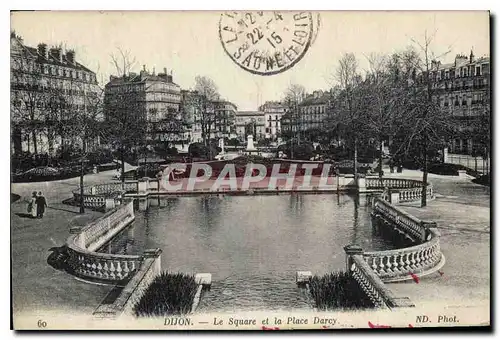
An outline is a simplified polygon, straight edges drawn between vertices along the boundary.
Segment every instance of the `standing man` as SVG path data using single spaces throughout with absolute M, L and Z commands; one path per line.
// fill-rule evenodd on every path
M 47 203 L 46 200 L 41 191 L 39 191 L 36 200 L 37 219 L 38 218 L 43 218 L 43 215 L 45 211 L 45 207 L 47 207 Z

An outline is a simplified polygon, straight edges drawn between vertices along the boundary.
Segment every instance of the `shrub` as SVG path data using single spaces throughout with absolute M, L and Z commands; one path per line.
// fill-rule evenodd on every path
M 350 273 L 342 272 L 335 272 L 321 276 L 313 276 L 310 282 L 310 291 L 317 307 L 322 310 L 343 308 L 346 309 L 373 308 L 375 307 L 358 283 L 352 276 Z
M 134 313 L 137 317 L 146 316 L 151 316 L 149 317 L 172 315 L 186 314 L 190 312 L 198 286 L 193 275 L 180 274 L 175 274 L 164 272 L 155 278 L 151 284 L 147 289 L 137 304 L 133 307 Z
M 478 173 L 471 169 L 459 164 L 439 163 L 435 164 L 430 164 L 428 168 L 429 173 L 437 174 L 439 175 L 454 176 L 458 176 L 458 170 L 466 170 L 467 174 L 476 177 L 478 176 Z
M 483 185 L 487 186 L 491 186 L 491 183 L 490 174 L 486 174 L 488 175 L 482 175 L 472 180 L 474 183 Z

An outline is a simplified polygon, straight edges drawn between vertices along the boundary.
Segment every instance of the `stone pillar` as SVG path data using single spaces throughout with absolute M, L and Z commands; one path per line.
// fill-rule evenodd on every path
M 443 163 L 448 163 L 448 149 L 446 146 L 443 150 Z
M 344 250 L 346 254 L 346 272 L 350 272 L 350 268 L 352 263 L 351 258 L 351 256 L 355 255 L 359 255 L 363 254 L 363 252 L 362 248 L 358 245 L 352 244 L 353 245 L 348 245 L 344 247 Z
M 430 241 L 430 237 L 429 239 L 431 229 L 437 230 L 437 223 L 433 221 L 422 221 L 421 220 L 420 225 L 422 231 L 421 238 L 421 242 Z
M 363 176 L 358 175 L 358 177 L 359 178 L 355 179 L 357 186 L 357 188 L 358 192 L 362 193 L 363 192 L 367 192 L 366 183 L 366 178 Z
M 148 208 L 148 200 L 147 196 L 143 196 L 145 197 L 138 198 L 138 210 L 141 211 L 146 211 Z
M 143 254 L 144 259 L 150 258 L 154 258 L 155 260 L 154 269 L 154 273 L 158 276 L 161 272 L 161 256 L 162 250 L 159 248 L 155 248 L 151 249 L 146 249 Z
M 149 178 L 147 177 L 143 177 L 143 178 L 139 180 L 138 185 L 138 193 L 141 194 L 145 194 L 148 192 L 149 186 Z
M 397 191 L 389 190 L 389 202 L 394 205 L 399 204 L 399 191 Z
M 96 195 L 96 190 L 95 186 L 91 186 L 90 189 L 90 194 L 92 195 Z
M 105 199 L 105 211 L 107 211 L 111 210 L 115 208 L 115 199 L 114 197 L 110 197 Z
M 367 204 L 367 194 L 361 193 L 360 192 L 357 196 L 359 205 L 362 206 L 366 206 Z

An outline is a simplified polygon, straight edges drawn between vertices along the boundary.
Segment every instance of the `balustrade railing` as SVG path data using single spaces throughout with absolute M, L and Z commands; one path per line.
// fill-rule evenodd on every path
M 400 281 L 412 279 L 412 274 L 422 276 L 435 272 L 441 268 L 444 264 L 445 259 L 440 250 L 439 233 L 434 229 L 430 229 L 428 233 L 430 240 L 418 245 L 406 248 L 392 250 L 367 252 L 363 252 L 363 259 L 367 264 L 377 275 L 382 281 L 387 282 Z
M 131 277 L 140 266 L 143 259 L 141 255 L 121 255 L 92 252 L 73 248 L 75 247 L 68 247 L 69 260 L 68 263 L 74 275 L 86 279 L 93 281 L 106 282 L 114 282 L 121 281 Z
M 138 255 L 123 255 L 99 253 L 98 249 L 108 242 L 117 234 L 121 231 L 134 219 L 133 202 L 131 201 L 111 211 L 95 221 L 78 230 L 68 238 L 67 245 L 69 257 L 69 265 L 71 270 L 75 275 L 89 280 L 108 281 L 114 282 L 126 279 L 138 268 L 142 260 L 142 256 Z
M 391 290 L 386 286 L 379 276 L 372 269 L 368 264 L 363 257 L 363 251 L 359 246 L 353 245 L 349 245 L 344 248 L 346 255 L 346 260 L 347 270 L 358 283 L 362 290 L 374 305 L 375 307 L 379 308 L 414 307 L 414 304 L 406 297 L 395 297 Z
M 94 209 L 98 209 L 103 208 L 106 204 L 106 199 L 113 198 L 118 196 L 124 192 L 138 192 L 138 181 L 130 181 L 132 182 L 118 183 L 107 183 L 84 187 L 84 198 L 83 196 L 84 207 Z M 75 202 L 81 202 L 81 197 L 80 188 L 73 191 L 73 198 Z
M 366 177 L 366 187 L 369 189 L 373 189 L 396 188 L 400 189 L 405 188 L 410 188 L 421 187 L 422 183 L 421 181 L 401 178 L 383 178 L 381 179 L 377 177 Z
M 403 232 L 409 236 L 414 240 L 421 242 L 425 241 L 426 237 L 426 230 L 423 225 L 423 221 L 413 216 L 401 209 L 393 205 L 387 201 L 383 199 L 376 197 L 373 204 L 373 214 L 379 214 L 392 223 L 399 229 Z

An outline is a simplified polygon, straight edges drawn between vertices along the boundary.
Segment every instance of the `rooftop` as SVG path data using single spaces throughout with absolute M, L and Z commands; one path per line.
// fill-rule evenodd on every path
M 49 48 L 44 44 L 47 52 L 46 54 L 41 54 L 37 48 L 28 46 L 24 44 L 22 38 L 14 34 L 11 34 L 11 40 L 14 40 L 17 44 L 23 48 L 23 50 L 27 57 L 35 58 L 41 63 L 54 65 L 67 67 L 84 71 L 94 73 L 94 72 L 75 60 L 72 63 L 68 58 L 68 52 L 72 53 L 73 59 L 75 55 L 74 51 L 70 50 L 66 50 L 66 53 L 63 53 L 63 49 L 61 47 L 57 47 Z M 53 49 L 58 50 L 61 55 L 61 59 L 57 58 L 49 52 Z

